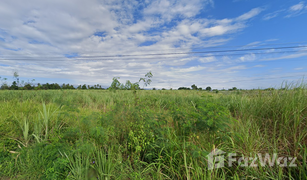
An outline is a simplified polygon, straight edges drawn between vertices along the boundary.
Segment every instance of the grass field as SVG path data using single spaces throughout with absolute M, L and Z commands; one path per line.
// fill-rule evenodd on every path
M 286 86 L 281 90 L 262 91 L 264 90 L 222 92 L 218 93 L 202 91 L 154 90 L 119 90 L 115 91 L 99 90 L 78 90 L 0 91 L 0 178 L 5 179 L 126 179 L 248 179 L 307 179 L 307 167 L 306 163 L 307 149 L 306 145 L 307 139 L 307 88 L 303 85 Z M 276 152 L 277 157 L 296 157 L 295 163 L 297 167 L 289 167 L 290 160 L 283 168 L 274 161 L 272 165 L 266 164 L 262 166 L 259 158 L 255 161 L 256 167 L 242 165 L 237 161 L 242 157 L 256 157 L 267 153 L 271 155 Z M 217 148 L 227 153 L 236 153 L 235 157 L 236 161 L 229 167 L 229 159 L 225 157 L 224 167 L 208 169 L 208 154 Z

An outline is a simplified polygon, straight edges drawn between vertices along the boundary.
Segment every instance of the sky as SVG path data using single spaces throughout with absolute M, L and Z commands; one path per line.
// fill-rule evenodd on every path
M 307 1 L 287 0 L 151 0 L 129 0 L 125 1 L 117 0 L 50 0 L 46 1 L 36 0 L 1 0 L 0 8 L 0 77 L 6 78 L 9 84 L 14 80 L 13 76 L 14 72 L 18 72 L 20 80 L 30 81 L 34 78 L 36 83 L 69 83 L 74 85 L 85 84 L 93 85 L 98 83 L 104 87 L 110 86 L 113 77 L 120 77 L 120 82 L 125 83 L 126 79 L 135 83 L 149 71 L 153 73 L 152 84 L 146 88 L 167 88 L 189 87 L 193 84 L 203 88 L 209 86 L 215 89 L 230 88 L 235 87 L 244 89 L 278 87 L 285 81 L 289 82 L 302 80 L 307 73 Z

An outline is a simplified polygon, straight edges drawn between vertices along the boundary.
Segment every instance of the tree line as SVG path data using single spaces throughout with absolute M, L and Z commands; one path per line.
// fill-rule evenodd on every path
M 3 90 L 43 90 L 76 89 L 83 89 L 81 90 L 91 89 L 104 90 L 105 88 L 102 88 L 102 86 L 98 84 L 94 85 L 90 85 L 82 84 L 84 85 L 79 85 L 76 87 L 68 83 L 68 84 L 62 83 L 64 84 L 60 85 L 57 83 L 48 83 L 42 84 L 38 83 L 36 86 L 34 83 L 34 79 L 30 82 L 19 81 L 19 76 L 17 72 L 15 72 L 14 75 L 14 79 L 15 79 L 10 86 L 6 83 L 7 78 L 2 78 L 0 77 L 1 84 L 0 89 Z M 109 88 L 105 89 L 114 90 L 141 90 L 140 84 L 142 81 L 143 85 L 143 90 L 146 85 L 146 87 L 151 84 L 153 75 L 150 70 L 145 76 L 144 78 L 139 78 L 141 79 L 137 82 L 133 83 L 129 80 L 128 79 L 124 85 L 124 83 L 120 83 L 119 79 L 121 78 L 117 77 L 114 77 L 112 82 Z M 213 89 L 209 86 L 204 89 L 193 84 L 191 88 L 187 87 L 179 87 L 178 90 L 198 90 L 202 91 L 202 90 L 219 92 L 218 91 L 217 89 Z M 231 91 L 236 90 L 238 88 L 234 87 L 230 89 L 227 90 Z M 151 89 L 156 91 L 156 88 Z M 162 88 L 162 90 L 167 90 L 164 88 Z
M 85 84 L 75 87 L 72 85 L 63 83 L 65 84 L 59 85 L 58 83 L 54 83 L 48 84 L 50 83 L 42 84 L 38 83 L 36 86 L 34 83 L 34 79 L 30 82 L 19 81 L 19 76 L 17 72 L 14 73 L 14 78 L 15 80 L 11 83 L 13 84 L 9 86 L 7 82 L 7 78 L 2 78 L 0 77 L 1 84 L 0 89 L 3 90 L 41 90 L 72 89 L 98 89 L 103 90 L 102 86 L 98 84 L 94 85 L 87 85 Z M 106 89 L 115 90 L 137 90 L 141 89 L 140 86 L 141 81 L 143 84 L 143 89 L 145 85 L 146 86 L 149 86 L 152 81 L 151 79 L 153 76 L 151 72 L 148 72 L 145 76 L 145 78 L 141 78 L 138 82 L 133 83 L 129 80 L 127 80 L 125 84 L 119 82 L 120 77 L 114 77 L 110 87 Z
M 187 87 L 179 87 L 178 90 L 198 90 L 202 91 L 200 90 L 213 91 L 218 91 L 218 89 L 213 89 L 209 86 L 208 86 L 204 89 L 200 87 L 198 87 L 194 84 L 190 86 L 192 87 L 191 88 Z M 228 91 L 232 91 L 239 90 L 235 87 L 228 89 Z M 224 90 L 226 89 L 221 89 Z

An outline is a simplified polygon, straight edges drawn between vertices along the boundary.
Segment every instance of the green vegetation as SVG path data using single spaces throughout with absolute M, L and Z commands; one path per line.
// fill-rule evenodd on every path
M 0 92 L 0 178 L 10 179 L 141 179 L 307 179 L 307 149 L 306 145 L 307 139 L 307 90 L 305 85 L 286 85 L 279 89 L 240 91 L 227 91 L 218 93 L 211 91 L 186 91 L 156 90 L 150 91 L 128 90 L 109 91 L 103 90 L 82 90 L 12 91 L 4 90 Z M 228 158 L 225 159 L 225 167 L 208 171 L 208 154 L 216 148 L 228 153 L 236 153 L 238 157 L 253 157 L 259 153 L 277 153 L 279 157 L 296 157 L 297 167 L 262 166 L 254 167 L 242 167 L 237 163 L 233 163 L 233 167 L 228 167 Z M 113 87 L 122 87 L 116 83 Z
M 50 83 L 42 84 L 42 86 L 39 82 L 35 87 L 34 80 L 35 82 L 34 78 L 31 83 L 29 82 L 25 83 L 23 80 L 22 83 L 19 83 L 19 76 L 17 72 L 14 72 L 14 77 L 15 81 L 13 81 L 11 86 L 8 86 L 6 82 L 7 78 L 3 78 L 3 80 L 0 76 L 1 84 L 0 89 L 3 90 L 48 90 L 69 89 L 79 89 L 77 90 L 84 89 L 82 90 L 89 89 L 98 89 L 102 90 L 105 88 L 102 88 L 99 84 L 91 86 L 89 85 L 83 84 L 82 86 L 80 85 L 76 88 L 72 85 L 63 83 L 60 87 L 60 85 L 56 83 L 48 84 Z M 118 79 L 121 79 L 118 77 L 114 77 L 111 86 L 107 89 L 114 90 L 137 90 L 141 89 L 139 84 L 142 82 L 143 84 L 143 89 L 145 85 L 146 87 L 151 84 L 152 80 L 150 79 L 154 76 L 153 75 L 150 70 L 146 75 L 145 73 L 145 78 L 140 78 L 139 82 L 131 83 L 128 79 L 125 84 L 120 83 Z

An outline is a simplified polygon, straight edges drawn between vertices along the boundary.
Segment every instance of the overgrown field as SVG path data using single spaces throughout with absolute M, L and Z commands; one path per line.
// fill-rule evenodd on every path
M 0 179 L 116 179 L 249 179 L 307 179 L 307 168 L 306 164 L 307 148 L 306 126 L 307 118 L 307 89 L 302 85 L 295 87 L 287 87 L 282 90 L 260 91 L 234 91 L 228 94 L 201 91 L 155 90 L 139 90 L 135 91 L 125 90 L 110 91 L 104 90 L 65 90 L 19 91 L 0 91 Z M 277 152 L 277 157 L 296 157 L 295 163 L 297 167 L 289 167 L 290 160 L 281 168 L 284 159 L 279 165 L 276 161 L 262 165 L 259 158 L 253 163 L 257 165 L 253 168 L 251 160 L 244 161 L 238 162 L 239 157 L 255 157 L 267 154 L 272 155 Z M 217 148 L 225 152 L 224 167 L 208 169 L 208 154 Z M 229 162 L 227 154 L 236 153 L 233 162 Z

